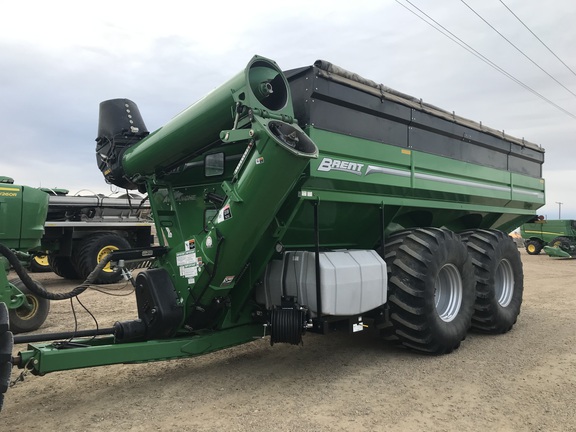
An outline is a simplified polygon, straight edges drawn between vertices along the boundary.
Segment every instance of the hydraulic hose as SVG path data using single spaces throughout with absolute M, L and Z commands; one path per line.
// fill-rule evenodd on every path
M 33 293 L 42 298 L 50 300 L 65 300 L 75 297 L 83 292 L 92 284 L 93 284 L 101 270 L 106 266 L 112 257 L 111 254 L 106 255 L 98 264 L 83 283 L 70 291 L 65 293 L 53 293 L 46 290 L 40 285 L 35 282 L 28 274 L 26 270 L 21 263 L 12 250 L 0 243 L 0 254 L 7 258 L 10 264 L 14 269 L 26 287 Z
M 65 332 L 41 334 L 27 335 L 29 334 L 21 335 L 14 335 L 14 344 L 32 343 L 50 341 L 64 339 L 68 339 L 91 336 L 109 335 L 113 335 L 115 331 L 114 327 L 110 328 L 89 330 L 81 330 L 70 332 Z

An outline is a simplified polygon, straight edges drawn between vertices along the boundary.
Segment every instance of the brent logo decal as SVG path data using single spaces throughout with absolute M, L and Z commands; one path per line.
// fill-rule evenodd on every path
M 346 161 L 335 159 L 328 158 L 324 157 L 318 168 L 318 171 L 341 171 L 351 173 L 357 175 L 362 175 L 362 167 L 365 165 L 359 163 Z

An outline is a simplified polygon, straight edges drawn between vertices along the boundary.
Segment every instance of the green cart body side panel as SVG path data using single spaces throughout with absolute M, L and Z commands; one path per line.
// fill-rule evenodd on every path
M 544 182 L 540 179 L 481 166 L 406 149 L 310 128 L 306 130 L 321 150 L 318 159 L 312 161 L 307 172 L 307 177 L 300 185 L 302 199 L 320 200 L 321 237 L 323 244 L 333 247 L 373 247 L 378 236 L 380 220 L 380 206 L 384 206 L 384 222 L 389 232 L 404 228 L 432 226 L 443 226 L 458 232 L 475 228 L 490 228 L 512 230 L 523 221 L 532 217 L 536 209 L 544 205 Z M 312 206 L 302 206 L 283 236 L 283 244 L 295 248 L 312 246 Z

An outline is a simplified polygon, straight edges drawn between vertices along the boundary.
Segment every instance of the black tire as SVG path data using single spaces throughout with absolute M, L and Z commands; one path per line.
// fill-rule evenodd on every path
M 53 254 L 49 254 L 48 259 L 50 266 L 53 272 L 57 275 L 66 279 L 73 280 L 79 280 L 80 276 L 77 271 L 70 257 L 64 256 L 58 256 Z
M 389 291 L 390 320 L 394 328 L 394 332 L 403 346 L 422 352 L 439 355 L 449 353 L 458 348 L 464 339 L 471 324 L 471 320 L 474 309 L 475 291 L 474 270 L 465 245 L 458 235 L 450 231 L 436 228 L 414 229 L 402 239 L 402 244 L 396 247 L 395 255 L 391 255 L 386 262 L 390 270 Z
M 402 244 L 406 236 L 412 233 L 411 229 L 410 230 L 400 231 L 393 234 L 386 239 L 385 245 L 384 258 L 387 263 L 393 262 L 396 256 L 396 251 Z M 389 316 L 383 316 L 376 324 L 380 337 L 387 342 L 395 344 L 401 343 L 395 332 L 395 328 Z M 391 279 L 391 267 L 387 264 L 388 281 Z
M 5 303 L 0 302 L 0 410 L 1 412 L 4 398 L 4 393 L 8 390 L 10 383 L 10 378 L 12 366 L 11 360 L 14 342 L 12 333 L 9 328 L 9 314 L 8 309 Z
M 84 281 L 103 258 L 109 253 L 115 250 L 128 249 L 131 247 L 130 243 L 122 237 L 113 233 L 98 233 L 85 238 L 80 245 L 75 262 L 77 271 Z M 109 284 L 118 282 L 122 278 L 121 269 L 112 269 L 109 264 L 100 272 L 94 283 L 99 284 Z
M 557 247 L 569 253 L 570 251 L 570 245 L 571 243 L 569 238 L 563 236 L 559 236 L 550 241 L 549 245 L 553 247 Z
M 474 314 L 472 320 L 472 328 L 485 333 L 499 334 L 508 332 L 516 322 L 521 308 L 523 293 L 523 269 L 519 252 L 513 241 L 504 232 L 493 230 L 476 230 L 468 236 L 467 241 L 468 251 L 471 257 L 475 269 L 477 294 Z
M 13 279 L 8 282 L 18 288 L 26 297 L 32 308 L 30 309 L 23 307 L 15 309 L 9 309 L 10 330 L 15 334 L 28 332 L 36 330 L 44 323 L 48 315 L 50 308 L 50 300 L 38 296 L 29 290 L 20 279 Z
M 528 240 L 526 243 L 525 248 L 528 254 L 531 255 L 539 255 L 543 247 L 543 243 L 537 240 Z

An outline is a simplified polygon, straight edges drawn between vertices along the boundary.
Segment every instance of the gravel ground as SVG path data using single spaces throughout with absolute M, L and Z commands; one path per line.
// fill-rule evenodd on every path
M 529 256 L 522 251 L 525 276 L 524 304 L 517 325 L 506 335 L 492 336 L 470 333 L 460 349 L 449 355 L 437 357 L 425 356 L 383 344 L 369 331 L 358 334 L 306 335 L 303 346 L 270 345 L 266 339 L 196 358 L 134 365 L 121 365 L 53 373 L 42 377 L 30 376 L 7 392 L 0 420 L 0 430 L 25 431 L 40 428 L 49 431 L 151 431 L 376 431 L 576 431 L 576 417 L 573 406 L 576 401 L 576 314 L 576 261 L 557 260 L 544 256 Z M 82 302 L 94 313 L 102 327 L 111 326 L 115 320 L 132 319 L 136 314 L 133 296 L 113 297 L 92 291 L 81 295 Z M 69 301 L 53 303 L 48 319 L 39 333 L 74 329 Z M 34 276 L 51 290 L 68 289 L 73 285 L 49 273 L 41 273 Z M 92 328 L 91 319 L 77 307 L 81 328 Z M 115 294 L 130 294 L 128 287 L 115 284 Z M 15 352 L 26 347 L 16 345 Z

